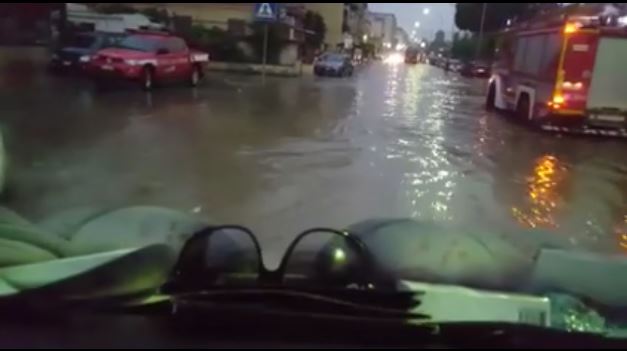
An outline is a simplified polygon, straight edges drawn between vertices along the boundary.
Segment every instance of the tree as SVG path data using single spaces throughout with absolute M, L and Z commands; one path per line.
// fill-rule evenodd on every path
M 464 60 L 464 61 L 469 60 L 473 57 L 475 50 L 477 44 L 475 39 L 468 35 L 460 36 L 456 34 L 452 45 L 451 54 L 453 58 Z
M 442 30 L 438 30 L 435 34 L 434 44 L 435 43 L 442 43 L 442 45 L 445 41 L 445 32 Z
M 304 18 L 303 22 L 303 26 L 306 32 L 305 39 L 305 46 L 309 48 L 315 49 L 319 49 L 324 42 L 326 34 L 327 28 L 323 17 L 319 13 L 312 11 L 307 11 Z
M 482 12 L 485 4 L 485 12 L 484 31 L 489 32 L 497 31 L 506 27 L 508 20 L 525 19 L 530 17 L 542 8 L 542 4 L 534 3 L 456 3 L 455 23 L 459 29 L 474 32 L 480 32 Z
M 444 50 L 447 46 L 447 45 L 445 41 L 445 33 L 443 30 L 439 30 L 435 33 L 435 37 L 433 41 L 429 46 L 429 50 L 432 51 L 440 51 Z

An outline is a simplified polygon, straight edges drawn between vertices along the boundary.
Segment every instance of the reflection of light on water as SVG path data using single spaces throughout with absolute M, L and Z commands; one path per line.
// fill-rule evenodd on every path
M 403 101 L 403 111 L 402 115 L 407 119 L 414 119 L 418 116 L 419 112 L 418 106 L 420 93 L 422 87 L 421 85 L 424 81 L 423 77 L 425 70 L 423 69 L 415 69 L 407 71 L 407 77 L 405 80 L 405 89 L 404 93 L 402 97 Z
M 558 226 L 553 215 L 558 207 L 559 195 L 557 188 L 566 178 L 566 171 L 557 158 L 546 154 L 537 161 L 532 174 L 527 180 L 527 204 L 526 208 L 512 207 L 512 214 L 520 223 L 530 227 L 556 228 Z
M 626 252 L 627 252 L 627 215 L 625 215 L 622 223 L 618 229 L 617 227 L 618 240 L 618 244 L 621 249 L 622 250 Z
M 384 104 L 386 108 L 383 118 L 395 118 L 395 111 L 397 103 L 398 83 L 398 67 L 393 65 L 389 71 L 389 76 L 386 82 L 386 86 L 384 90 L 384 95 L 385 97 Z
M 489 133 L 487 120 L 488 118 L 487 114 L 483 114 L 478 120 L 478 124 L 477 137 L 474 143 L 473 148 L 476 152 L 477 156 L 481 157 L 485 157 L 485 151 L 487 147 L 487 142 Z
M 408 71 L 402 98 L 404 123 L 408 128 L 420 130 L 423 145 L 417 150 L 415 141 L 409 139 L 409 145 L 406 145 L 399 140 L 398 144 L 405 152 L 405 159 L 410 160 L 414 171 L 409 171 L 404 174 L 406 184 L 410 186 L 406 193 L 412 209 L 412 217 L 433 220 L 452 220 L 451 209 L 451 202 L 456 184 L 454 179 L 459 176 L 457 172 L 450 170 L 450 163 L 447 152 L 444 146 L 447 142 L 444 132 L 445 122 L 450 105 L 450 94 L 431 90 L 432 86 L 424 85 L 427 81 L 422 77 L 426 72 L 419 67 Z M 412 150 L 408 150 L 406 146 L 413 146 Z

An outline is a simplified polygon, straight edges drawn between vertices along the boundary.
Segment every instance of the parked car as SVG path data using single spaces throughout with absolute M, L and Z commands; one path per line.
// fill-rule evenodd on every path
M 471 61 L 463 64 L 460 72 L 462 76 L 469 77 L 488 78 L 491 73 L 491 66 L 489 63 L 482 61 Z
M 460 72 L 463 66 L 461 61 L 456 59 L 451 59 L 449 65 L 449 67 L 450 71 L 455 72 Z
M 125 37 L 125 34 L 121 33 L 93 32 L 77 33 L 62 43 L 61 47 L 53 52 L 50 59 L 50 68 L 56 72 L 78 70 L 84 68 L 96 52 L 100 50 L 114 45 Z
M 314 74 L 318 76 L 335 76 L 339 77 L 346 76 L 352 76 L 354 68 L 352 63 L 350 57 L 347 55 L 336 53 L 326 53 L 319 57 L 314 64 Z
M 98 51 L 89 63 L 88 70 L 89 76 L 99 84 L 114 82 L 137 82 L 145 90 L 151 90 L 157 84 L 175 81 L 186 81 L 192 86 L 196 86 L 204 76 L 204 68 L 209 59 L 209 54 L 190 49 L 182 38 L 161 32 L 136 31 L 129 35 L 112 47 Z

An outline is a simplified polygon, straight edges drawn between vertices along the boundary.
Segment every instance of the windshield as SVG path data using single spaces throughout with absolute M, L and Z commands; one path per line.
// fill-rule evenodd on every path
M 255 234 L 261 248 L 254 267 L 238 261 L 240 250 L 211 251 L 237 273 L 260 276 L 280 266 L 291 242 L 309 227 L 346 231 L 364 244 L 393 284 L 370 284 L 375 288 L 394 290 L 428 283 L 516 296 L 511 301 L 549 304 L 552 316 L 556 293 L 589 307 L 609 324 L 626 320 L 627 294 L 627 124 L 627 7 L 620 4 L 541 3 L 284 3 L 280 9 L 261 3 L 206 4 L 114 4 L 58 3 L 40 7 L 27 3 L 0 4 L 0 288 L 17 291 L 52 284 L 42 272 L 40 285 L 3 284 L 3 268 L 141 248 L 153 244 L 164 244 L 176 257 L 191 236 L 208 226 L 242 225 Z M 297 262 L 305 273 L 317 272 L 354 262 L 348 249 L 332 250 L 317 241 L 311 250 L 298 245 Z M 90 47 L 99 35 L 124 36 L 113 48 L 99 53 L 58 49 L 66 37 L 76 47 Z M 481 318 L 480 301 L 448 308 L 446 318 Z M 342 288 L 371 286 L 334 278 L 315 280 L 322 291 L 339 281 Z M 202 274 L 224 275 L 209 269 L 198 269 L 198 282 L 229 281 L 205 278 Z M 260 22 L 274 19 L 272 10 L 280 10 L 281 22 Z M 530 320 L 549 320 L 535 309 Z M 282 273 L 297 280 L 308 275 Z
M 346 58 L 345 56 L 337 54 L 326 54 L 321 57 L 321 61 L 329 62 L 332 63 L 336 63 L 343 62 Z
M 159 39 L 144 36 L 136 35 L 131 35 L 121 40 L 114 44 L 115 47 L 146 52 L 152 52 L 157 50 L 157 47 L 160 41 Z

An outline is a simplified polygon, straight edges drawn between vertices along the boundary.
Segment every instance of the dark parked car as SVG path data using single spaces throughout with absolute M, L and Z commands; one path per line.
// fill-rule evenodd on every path
M 481 61 L 474 61 L 470 62 L 467 62 L 463 64 L 460 71 L 461 75 L 465 77 L 469 77 L 488 78 L 491 73 L 491 66 L 489 63 Z
M 349 56 L 348 55 L 333 53 L 327 53 L 319 57 L 314 64 L 314 71 L 315 75 L 320 76 L 335 76 L 339 77 L 346 76 L 352 76 L 353 72 L 353 65 Z
M 104 48 L 113 46 L 127 35 L 120 33 L 92 32 L 74 34 L 62 43 L 61 47 L 52 53 L 50 61 L 50 68 L 57 72 L 62 71 L 80 70 L 86 66 L 91 60 L 96 52 Z

